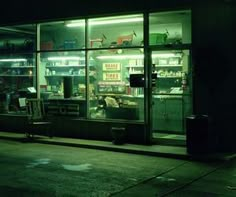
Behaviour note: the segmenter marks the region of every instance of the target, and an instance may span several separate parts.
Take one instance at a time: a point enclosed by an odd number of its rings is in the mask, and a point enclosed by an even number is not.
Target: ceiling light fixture
[[[144,55],[106,55],[102,56],[99,56],[96,58],[101,59],[118,59],[116,60],[121,59],[143,59],[144,57]]]
[[[28,60],[21,58],[18,58],[14,59],[0,59],[0,62],[25,62]]]
[[[96,20],[94,19],[89,20],[88,23],[90,25],[107,25],[112,24],[127,23],[138,22],[142,22],[143,20],[143,18],[141,17],[135,17],[133,18],[116,18],[111,20],[111,19]],[[85,22],[83,21],[73,21],[71,22],[66,24],[67,27],[80,27],[85,26]]]
[[[48,60],[51,61],[58,61],[56,60],[60,61],[62,61],[65,60],[63,61],[70,60],[78,60],[82,59],[79,57],[72,56],[68,57],[48,57]]]
[[[136,55],[111,55],[97,56],[97,59],[143,59],[144,57],[144,55],[143,54],[140,54]],[[157,54],[152,54],[152,58],[164,58],[177,57],[181,57],[181,53],[176,53],[178,54],[172,53],[161,53]]]

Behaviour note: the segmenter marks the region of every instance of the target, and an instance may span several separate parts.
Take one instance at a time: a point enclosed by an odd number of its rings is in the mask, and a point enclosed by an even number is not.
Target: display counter
[[[139,110],[137,106],[130,106],[125,105],[121,106],[119,108],[109,107],[106,108],[106,118],[119,119],[135,120],[139,120]]]
[[[184,104],[184,97],[183,95],[173,94],[169,94],[167,95],[153,95],[153,99],[152,100],[153,104],[152,113],[153,131],[171,132],[174,133],[183,133],[184,131],[184,123],[183,125],[185,109]],[[129,102],[136,102],[139,107],[138,118],[143,120],[144,118],[144,107],[139,106],[143,106],[144,100],[143,95],[136,96],[132,96],[128,95],[126,96],[122,96],[123,101]]]
[[[49,99],[45,101],[45,110],[47,114],[52,115],[71,116],[85,117],[86,115],[86,100],[82,98],[78,98],[74,97],[76,98],[57,98]]]

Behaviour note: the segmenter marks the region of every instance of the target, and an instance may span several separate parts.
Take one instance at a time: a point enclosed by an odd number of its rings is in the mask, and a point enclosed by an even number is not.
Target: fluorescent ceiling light
[[[127,23],[138,22],[142,22],[143,20],[143,18],[141,17],[135,17],[131,18],[116,18],[112,19],[96,20],[92,20],[94,19],[89,20],[89,25],[105,25],[112,24]],[[80,27],[85,25],[85,23],[80,21],[72,21],[72,22],[65,25],[68,27]]]
[[[157,54],[152,54],[152,58],[159,57],[160,58],[164,58],[177,57],[181,57],[182,54],[180,53],[161,53]]]
[[[139,55],[114,55],[100,56],[96,57],[99,59],[143,59],[144,57],[145,56],[141,54]]]
[[[97,25],[112,24],[126,23],[137,22],[142,22],[143,20],[143,18],[141,17],[138,17],[134,18],[130,18],[118,19],[108,20],[96,21],[92,21],[90,22],[89,20],[89,24],[93,25]]]
[[[28,60],[21,58],[16,59],[18,58],[14,59],[0,59],[0,62],[24,62]]]
[[[75,57],[72,56],[68,57],[49,57],[48,60],[51,61],[56,61],[57,60],[62,61],[65,60],[63,61],[68,60],[78,60],[82,59],[79,57]]]
[[[144,57],[144,55],[142,54],[138,54],[140,55],[109,55],[99,56],[96,58],[101,59],[143,59]],[[156,58],[157,57],[162,58],[177,57],[181,57],[181,53],[176,53],[178,54],[172,53],[161,53],[157,54],[152,54],[152,58]]]
[[[70,21],[72,22],[67,22],[64,24],[68,27],[84,27],[85,25],[85,21]]]

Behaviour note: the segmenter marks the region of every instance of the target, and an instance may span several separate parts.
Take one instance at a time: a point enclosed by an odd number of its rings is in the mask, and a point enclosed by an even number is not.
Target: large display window
[[[25,111],[25,98],[32,97],[36,97],[36,63],[35,59],[36,43],[36,25],[19,25],[17,26],[6,26],[0,28],[0,113],[20,113]]]
[[[96,98],[97,102],[95,107],[93,100],[90,100],[89,118],[96,119],[115,119],[128,120],[143,121],[144,94],[143,87],[130,87],[130,74],[135,73],[144,73],[143,38],[143,14],[136,14],[134,15],[128,15],[108,17],[104,17],[88,19],[88,33],[87,48],[92,50],[88,50],[88,56],[89,74],[96,72],[96,78],[94,82],[89,77],[89,87],[88,89],[90,98]]]
[[[68,21],[63,21],[44,23],[40,24],[40,50],[59,50],[76,49],[80,49],[85,48],[85,20],[66,20]]]
[[[91,118],[123,119],[128,120],[139,120],[143,121],[143,117],[144,97],[143,87],[131,87],[130,80],[130,75],[135,74],[144,74],[144,58],[143,53],[141,48],[138,49],[123,49],[97,50],[89,52],[89,67],[91,73],[95,68],[97,75],[97,79],[93,82],[91,81],[92,86],[90,86],[89,93],[93,96],[95,95],[98,101],[98,106],[91,108],[90,115]],[[119,52],[117,51],[122,50]]]
[[[49,113],[73,115],[73,114],[81,116],[81,113],[84,117],[86,112],[80,113],[79,104],[83,102],[84,105],[86,105],[85,101],[86,99],[86,77],[85,54],[83,51],[70,51],[72,52],[64,51],[60,51],[56,52],[40,52],[39,78],[40,90],[40,95],[44,100],[48,100],[53,106],[52,112],[49,108]],[[78,104],[76,113],[72,110],[73,106],[68,106],[70,102],[72,103],[76,103],[76,100]],[[65,104],[66,104],[67,108],[63,105],[63,100],[67,100]],[[62,106],[64,107],[61,109]]]
[[[0,27],[0,52],[3,53],[17,53],[28,52],[32,52],[36,50],[36,25],[32,24],[28,25],[22,25],[8,26]]]
[[[81,50],[85,48],[85,19],[80,20],[71,20],[43,23],[39,25],[40,34],[39,37],[40,44],[39,49],[39,76],[38,74],[40,91],[40,97],[44,99],[46,104],[46,110],[47,114],[70,116],[86,117],[86,74],[85,51]]]
[[[150,14],[149,21],[150,21],[149,32],[149,44],[152,45],[173,45],[190,44],[191,42],[191,12],[188,10],[182,10],[180,11],[162,12]]]
[[[88,42],[87,44],[88,48],[111,48],[128,47],[143,46],[143,14],[137,14],[135,15],[129,15],[109,17],[96,18],[88,20]]]
[[[183,119],[191,110],[191,83],[190,54],[187,46],[191,43],[191,12],[187,10],[177,11],[149,13],[149,24],[144,24],[144,14],[135,14],[60,21],[41,23],[37,25],[37,32],[34,25],[8,27],[0,28],[1,37],[0,48],[3,53],[0,58],[0,86],[5,94],[0,96],[5,103],[1,108],[5,110],[8,96],[5,92],[15,92],[32,87],[39,91],[37,95],[45,100],[46,112],[56,115],[71,115],[93,120],[111,120],[143,122],[151,111],[143,108],[148,98],[152,96],[153,111],[153,130],[161,130],[183,132]],[[147,72],[152,72],[152,95],[148,95],[147,87],[149,83],[146,77],[151,75]],[[170,46],[169,50],[162,50],[166,46]],[[144,38],[144,30],[149,34]],[[145,39],[150,41],[144,46]],[[36,51],[36,36],[38,45]],[[144,58],[144,53],[149,55]],[[35,92],[30,94],[36,96]]]

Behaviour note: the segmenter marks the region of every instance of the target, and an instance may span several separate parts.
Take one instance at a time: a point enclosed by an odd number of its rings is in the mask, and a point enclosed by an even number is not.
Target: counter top
[[[175,98],[182,99],[183,97],[183,95],[179,95],[175,94],[171,95],[170,94],[168,95],[153,95],[153,98],[158,98],[162,99],[160,98],[173,99],[177,99]],[[122,95],[121,98],[125,98],[129,99],[127,98],[134,99],[142,99],[145,97],[142,95],[138,96],[126,95]]]

